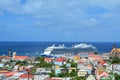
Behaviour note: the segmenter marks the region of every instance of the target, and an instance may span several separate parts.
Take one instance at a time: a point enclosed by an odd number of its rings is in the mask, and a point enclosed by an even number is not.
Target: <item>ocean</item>
[[[0,55],[8,55],[8,50],[11,49],[12,51],[16,51],[17,53],[17,55],[23,55],[36,56],[40,56],[40,54],[44,52],[44,49],[54,44],[57,46],[60,44],[62,45],[63,43],[66,47],[70,47],[75,44],[84,43],[82,42],[0,42]],[[107,53],[111,51],[113,44],[116,44],[117,47],[120,47],[120,42],[115,42],[117,43],[111,42],[83,42],[87,44],[91,44],[97,48],[99,53],[101,54],[103,53]]]

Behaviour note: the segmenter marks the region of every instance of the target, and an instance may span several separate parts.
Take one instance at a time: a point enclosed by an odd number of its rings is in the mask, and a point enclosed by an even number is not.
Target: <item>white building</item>
[[[120,64],[113,64],[112,69],[113,73],[118,73],[116,74],[120,75]]]
[[[50,76],[48,75],[35,75],[34,78],[34,80],[46,80],[50,78]]]

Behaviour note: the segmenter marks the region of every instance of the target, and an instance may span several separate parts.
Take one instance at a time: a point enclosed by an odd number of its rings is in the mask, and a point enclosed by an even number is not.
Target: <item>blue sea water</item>
[[[2,54],[7,55],[8,55],[8,50],[11,49],[12,51],[16,51],[17,53],[17,55],[25,55],[34,56],[38,56],[42,53],[43,53],[45,48],[50,46],[54,44],[57,46],[60,44],[63,44],[67,47],[71,47],[72,45],[82,43],[80,42],[0,42],[0,55],[4,55]],[[110,52],[112,48],[113,44],[116,44],[117,47],[120,47],[120,43],[119,42],[113,43],[115,42],[85,42],[85,43],[94,45],[98,50],[100,54],[101,52],[101,54],[105,52]]]

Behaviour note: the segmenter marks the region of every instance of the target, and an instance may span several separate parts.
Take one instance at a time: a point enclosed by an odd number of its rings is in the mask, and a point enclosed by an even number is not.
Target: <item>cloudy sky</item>
[[[120,41],[120,0],[0,0],[0,41],[86,41],[91,42],[89,41],[95,42],[93,41],[100,42],[108,41],[111,42],[116,41]]]

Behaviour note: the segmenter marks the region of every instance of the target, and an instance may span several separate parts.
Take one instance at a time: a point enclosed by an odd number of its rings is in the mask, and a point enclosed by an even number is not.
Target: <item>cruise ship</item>
[[[57,55],[70,54],[74,54],[74,55],[79,53],[88,52],[98,52],[97,48],[90,44],[82,43],[81,44],[77,44],[73,45],[70,47],[65,47],[63,43],[63,45],[55,46],[54,44],[51,46],[46,48],[44,52],[42,52],[44,53],[40,55]]]

